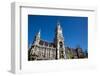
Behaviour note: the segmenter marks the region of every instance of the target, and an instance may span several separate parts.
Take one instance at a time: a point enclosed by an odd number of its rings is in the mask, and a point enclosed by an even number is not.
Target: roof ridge
[[[42,41],[50,43],[55,43],[53,42],[41,39],[39,40]]]

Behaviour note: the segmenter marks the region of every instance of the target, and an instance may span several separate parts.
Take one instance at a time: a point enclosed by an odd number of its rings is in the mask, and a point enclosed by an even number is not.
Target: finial
[[[57,25],[60,25],[60,23],[61,22],[57,21]]]
[[[36,36],[40,37],[41,31],[39,30]]]
[[[60,28],[61,28],[60,23],[60,21],[57,21],[57,27]]]
[[[40,28],[38,33],[40,36],[41,31]]]

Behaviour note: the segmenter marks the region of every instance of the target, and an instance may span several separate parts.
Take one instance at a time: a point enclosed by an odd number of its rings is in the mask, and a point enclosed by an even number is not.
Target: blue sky
[[[53,42],[53,40],[55,36],[55,31],[57,24],[58,20],[59,21],[63,31],[64,40],[65,42],[65,46],[70,46],[68,47],[76,48],[77,45],[81,45],[80,46],[83,50],[88,49],[88,17],[83,17],[67,16],[47,16],[43,15],[45,16],[41,15],[28,15],[28,45],[29,47],[32,43],[36,34],[37,34],[40,28],[41,32],[41,39],[45,40],[49,42]]]

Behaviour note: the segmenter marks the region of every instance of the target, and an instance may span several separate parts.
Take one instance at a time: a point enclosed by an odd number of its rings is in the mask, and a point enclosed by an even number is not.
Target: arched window
[[[63,43],[61,42],[59,42],[60,48],[64,47],[63,46]]]

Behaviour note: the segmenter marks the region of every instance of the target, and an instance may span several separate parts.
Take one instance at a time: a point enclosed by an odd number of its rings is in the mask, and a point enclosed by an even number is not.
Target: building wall
[[[53,60],[57,59],[57,49],[52,47],[43,46],[39,45],[33,45],[35,46],[30,48],[32,49],[29,49],[29,55],[28,53],[29,57],[28,56],[29,59],[27,60]],[[89,56],[85,55],[85,54],[81,48],[75,48],[77,49],[69,48],[65,48],[65,52],[66,58],[62,58],[65,59],[77,59],[82,58],[86,58]],[[59,57],[59,59],[60,59],[60,58]]]
[[[56,48],[43,46],[34,46],[33,48],[28,51],[30,51],[29,56],[29,60],[51,60],[56,59]]]

